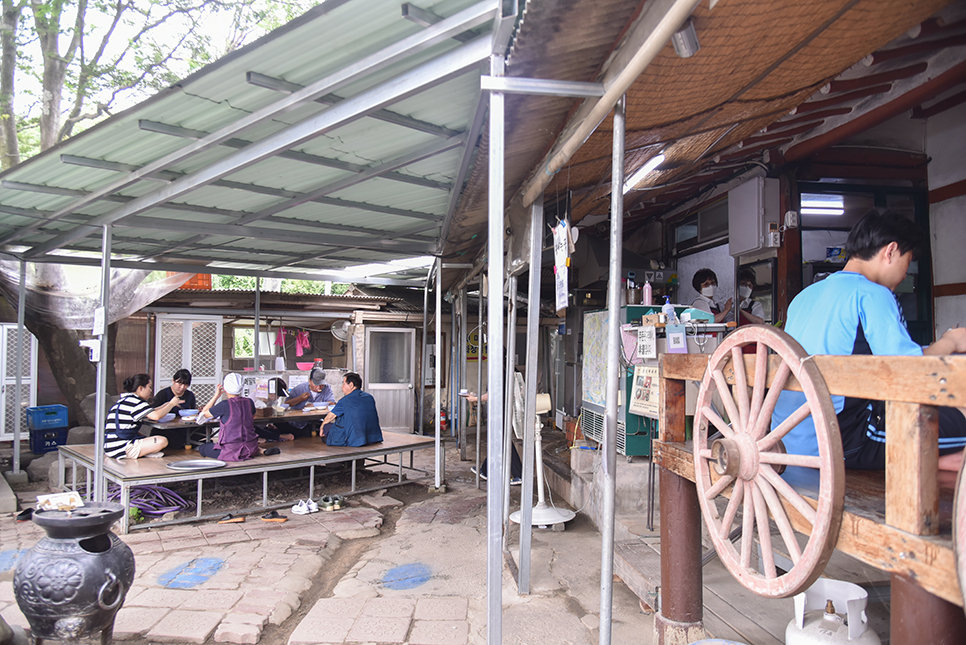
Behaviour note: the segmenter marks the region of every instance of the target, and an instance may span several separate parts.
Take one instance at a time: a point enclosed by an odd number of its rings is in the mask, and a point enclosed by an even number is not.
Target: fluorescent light
[[[625,182],[623,189],[624,195],[635,187],[645,176],[651,172],[665,160],[665,155],[661,153],[650,159],[647,163],[634,173],[630,179]]]
[[[844,209],[840,208],[827,208],[803,207],[801,210],[801,214],[806,215],[833,216],[840,216],[844,214]]]
[[[843,195],[837,194],[825,194],[801,193],[801,208],[833,208],[844,209],[844,199]]]

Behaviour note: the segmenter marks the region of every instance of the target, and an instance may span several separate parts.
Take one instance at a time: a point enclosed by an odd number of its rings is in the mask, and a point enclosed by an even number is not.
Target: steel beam
[[[530,78],[508,77],[496,77],[484,75],[481,78],[481,88],[485,91],[499,91],[506,94],[520,94],[565,97],[575,97],[596,98],[604,95],[604,86],[599,83]]]
[[[419,7],[407,2],[402,5],[402,16],[406,19],[425,28],[444,20],[442,17],[428,10]],[[466,42],[472,39],[473,35],[465,33],[452,36],[453,39],[462,42]]]
[[[262,109],[252,113],[222,128],[201,140],[171,153],[145,166],[129,176],[108,184],[60,210],[55,215],[59,218],[95,201],[106,195],[131,185],[144,176],[167,167],[229,139],[237,133],[286,112],[299,105],[331,92],[419,53],[458,34],[481,25],[497,16],[500,5],[492,0],[486,0],[464,10],[431,27],[391,45],[372,55],[364,58]],[[364,112],[369,112],[382,106],[373,106]],[[489,54],[488,49],[478,60]]]
[[[108,332],[111,290],[111,271],[112,267],[111,256],[112,233],[110,225],[104,225],[102,232],[102,244],[100,306],[103,313],[102,327],[95,325],[92,330],[99,342],[99,360],[96,366],[96,385],[95,428],[105,428],[107,413],[106,403],[107,381]],[[106,502],[106,481],[104,477],[104,448],[105,434],[101,431],[95,431],[95,469],[94,502]],[[94,321],[97,322],[97,314]]]
[[[26,262],[21,258],[18,293],[17,314],[17,343],[15,355],[16,360],[15,375],[16,398],[13,440],[13,456],[12,471],[15,475],[20,473],[21,453],[21,434],[22,430],[20,409],[23,399],[23,386],[22,377],[24,364],[23,347],[26,339],[25,328]]]
[[[435,285],[436,289],[435,298],[436,317],[435,324],[435,372],[434,376],[435,416],[434,422],[435,434],[435,445],[434,449],[435,459],[435,487],[438,491],[442,485],[441,468],[442,457],[441,452],[443,448],[441,437],[441,424],[442,354],[442,266],[441,258],[437,258],[436,265]]]
[[[484,124],[487,107],[484,93],[480,92],[477,102],[477,108],[467,134],[467,145],[463,148],[457,173],[450,193],[449,202],[437,245],[437,253],[441,254],[445,244],[449,231],[469,169],[471,161]]]

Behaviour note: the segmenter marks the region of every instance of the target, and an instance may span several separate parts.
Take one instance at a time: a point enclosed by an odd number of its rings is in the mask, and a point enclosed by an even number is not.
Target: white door
[[[17,363],[17,324],[1,324],[0,329],[0,365],[3,377],[0,392],[3,414],[0,418],[0,440],[13,440],[13,432],[18,411],[21,418],[21,435],[24,439],[29,435],[26,418],[26,408],[36,406],[37,339],[24,329],[23,362],[20,367],[21,379],[21,390],[18,397],[16,389]]]
[[[179,369],[186,368],[193,374],[190,389],[195,393],[198,406],[203,406],[213,395],[217,385],[222,379],[223,318],[218,316],[206,317],[202,316],[186,317],[159,314],[157,318],[154,382],[155,392],[169,386],[173,375]]]
[[[414,414],[415,330],[394,328],[366,328],[367,355],[365,361],[364,390],[370,393],[375,399],[382,431],[413,433]]]

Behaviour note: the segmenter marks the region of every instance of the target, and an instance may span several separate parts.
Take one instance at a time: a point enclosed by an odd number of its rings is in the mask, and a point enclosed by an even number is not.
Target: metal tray
[[[227,466],[227,462],[215,459],[193,459],[167,463],[167,467],[174,470],[183,471],[197,471],[220,468]]]

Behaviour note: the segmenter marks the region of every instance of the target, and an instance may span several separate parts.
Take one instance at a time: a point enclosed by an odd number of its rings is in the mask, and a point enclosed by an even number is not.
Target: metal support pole
[[[426,374],[428,369],[427,360],[427,352],[429,309],[429,293],[433,270],[435,263],[428,269],[424,290],[423,318],[422,327],[422,345],[420,379],[419,388],[418,420],[415,427],[415,433],[422,435],[425,418],[425,388]]]
[[[95,428],[104,429],[107,415],[106,402],[107,365],[106,365],[108,345],[107,330],[109,322],[109,311],[111,284],[111,263],[112,227],[106,224],[102,229],[102,278],[100,300],[100,307],[103,313],[102,327],[93,327],[94,336],[99,336],[99,358],[96,368],[96,389]],[[95,431],[95,468],[94,501],[101,502],[106,500],[104,473],[104,431]]]
[[[151,340],[151,321],[155,314],[147,313],[146,316],[145,345],[145,364],[144,373],[151,374],[150,356]],[[157,376],[155,376],[155,380],[157,380]]]
[[[435,299],[436,311],[435,334],[435,374],[434,378],[435,390],[435,419],[434,423],[435,433],[435,488],[439,489],[441,485],[441,392],[442,384],[441,380],[442,350],[441,318],[442,310],[442,281],[441,277],[442,267],[442,260],[438,257],[436,261],[436,269],[435,284],[436,288]]]
[[[494,355],[488,363],[488,437],[487,452],[489,481],[487,495],[487,645],[500,645],[502,641],[502,554],[501,549],[503,480],[500,476],[503,472],[503,362],[499,359],[503,346],[504,224],[504,155],[505,151],[504,94],[491,91],[489,117],[488,244],[488,346]],[[504,76],[504,62],[503,55],[493,54],[490,58],[490,71],[492,76]]]
[[[659,477],[661,520],[660,524],[661,544],[661,573],[660,608],[655,617],[655,630],[657,641],[662,643],[681,642],[689,643],[706,637],[702,624],[703,607],[701,559],[702,555],[700,510],[694,483],[662,467]]]
[[[475,454],[476,480],[476,488],[480,489],[481,455],[480,451],[482,428],[482,416],[483,404],[480,398],[483,392],[483,359],[486,346],[485,341],[486,327],[484,323],[484,315],[486,300],[483,285],[484,281],[481,277],[479,292],[478,329],[477,370],[477,387],[478,391],[476,419],[476,450]]]
[[[510,276],[508,280],[509,301],[508,306],[505,372],[506,376],[505,391],[504,419],[503,470],[501,474],[501,478],[504,484],[503,507],[503,521],[504,529],[503,540],[504,550],[507,550],[509,534],[509,514],[511,467],[511,454],[514,432],[512,425],[515,392],[516,320],[517,316],[516,301],[516,294],[518,286],[518,277]],[[494,476],[491,469],[489,477]]]
[[[611,643],[613,592],[613,573],[615,522],[616,472],[616,437],[618,429],[618,408],[619,380],[622,375],[622,369],[619,358],[620,346],[620,292],[622,265],[623,219],[624,139],[626,97],[622,97],[615,106],[613,124],[611,195],[610,259],[608,291],[608,319],[606,393],[605,398],[604,443],[602,453],[603,479],[601,529],[602,550],[601,555],[601,590],[599,644],[606,645]]]
[[[523,464],[521,500],[518,590],[521,594],[529,594],[532,527],[532,514],[534,455],[534,425],[536,417],[536,398],[541,270],[541,247],[543,223],[543,195],[539,195],[531,206],[529,275],[527,309],[527,333],[525,370],[526,394],[524,420],[524,432],[522,462]]]
[[[457,304],[455,298],[451,298],[450,351],[449,349],[450,363],[450,370],[447,391],[449,402],[448,406],[450,430],[450,437],[456,437],[456,416],[458,393],[458,385],[460,377],[457,356],[456,346],[458,324],[457,317]]]
[[[20,275],[17,312],[18,316],[15,377],[16,399],[16,411],[14,425],[13,458],[12,471],[15,475],[20,473],[21,454],[22,410],[24,395],[22,377],[24,369],[24,362],[23,349],[26,338],[25,331],[25,302],[26,280],[26,262],[21,259],[20,264]],[[29,405],[29,395],[27,399]]]
[[[459,308],[460,320],[458,341],[459,353],[460,377],[457,390],[468,389],[467,356],[467,338],[469,326],[467,318],[467,290],[464,286],[459,292]],[[459,434],[460,461],[465,461],[467,457],[466,441],[467,437],[467,427],[465,422],[467,407],[465,400],[457,395],[456,402],[456,411]]]
[[[260,333],[260,278],[255,277],[254,326],[254,337],[253,341],[254,355],[254,361],[253,366],[255,374],[259,372],[260,346],[259,347]]]

